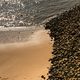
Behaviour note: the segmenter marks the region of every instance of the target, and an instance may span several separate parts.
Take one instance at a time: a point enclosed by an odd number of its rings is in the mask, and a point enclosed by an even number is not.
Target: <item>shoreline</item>
[[[20,42],[24,42],[28,40],[29,36],[33,34],[35,31],[43,29],[42,25],[38,26],[34,26],[26,27],[16,27],[15,29],[15,27],[1,28],[0,31],[0,44],[1,44],[4,43],[2,44],[11,43]]]

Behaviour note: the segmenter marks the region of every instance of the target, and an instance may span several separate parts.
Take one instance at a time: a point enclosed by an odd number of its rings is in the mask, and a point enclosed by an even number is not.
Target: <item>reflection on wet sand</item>
[[[49,64],[48,60],[51,56],[51,54],[50,54],[52,49],[51,45],[52,46],[50,38],[48,34],[47,35],[47,31],[43,30],[40,30],[36,32],[29,38],[29,41],[21,43],[3,44],[5,45],[1,44],[0,47],[0,79],[3,80],[5,77],[5,80],[42,80],[41,77],[41,75],[45,75],[45,77],[48,71],[47,66],[48,68],[50,64]]]

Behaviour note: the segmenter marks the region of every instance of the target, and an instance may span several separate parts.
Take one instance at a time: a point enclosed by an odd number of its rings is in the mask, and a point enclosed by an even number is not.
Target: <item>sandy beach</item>
[[[48,61],[51,56],[52,46],[51,40],[48,34],[47,35],[47,31],[43,30],[38,30],[38,31],[33,33],[33,36],[32,34],[27,42],[13,43],[4,44],[0,44],[0,80],[4,80],[2,79],[7,80],[42,80],[41,78],[41,74],[42,75],[46,76],[48,72],[47,66],[48,68],[50,65],[50,63]]]

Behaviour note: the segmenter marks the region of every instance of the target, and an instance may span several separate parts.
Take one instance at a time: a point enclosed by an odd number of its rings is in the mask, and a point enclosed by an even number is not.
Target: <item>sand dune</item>
[[[49,35],[48,36],[47,31],[43,30],[38,30],[40,31],[35,32],[29,39],[27,42],[17,43],[16,43],[0,44],[0,80],[4,80],[2,79],[7,80],[42,80],[40,76],[43,75],[45,75],[45,77],[48,71],[47,66],[48,68],[50,64],[49,64],[48,60],[51,56],[52,47],[50,46],[52,46]]]

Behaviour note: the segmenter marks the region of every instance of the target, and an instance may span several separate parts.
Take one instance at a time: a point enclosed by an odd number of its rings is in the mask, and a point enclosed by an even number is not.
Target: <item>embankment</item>
[[[50,32],[51,39],[52,38],[54,38],[54,43],[53,47],[52,58],[51,57],[50,61],[52,65],[51,67],[50,67],[48,80],[75,80],[73,79],[78,80],[80,80],[80,5],[78,5],[68,11],[66,11],[57,17],[53,19],[46,23],[45,28],[46,29],[50,29],[51,34]]]

